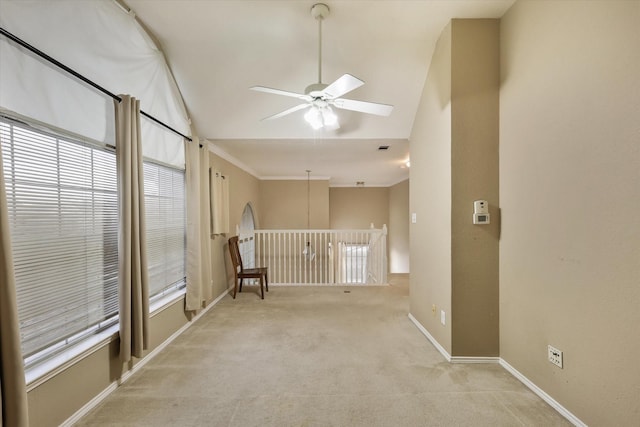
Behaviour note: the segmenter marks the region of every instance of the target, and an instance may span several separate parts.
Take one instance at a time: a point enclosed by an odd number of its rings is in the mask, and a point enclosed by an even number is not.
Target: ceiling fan
[[[277,119],[297,111],[309,108],[304,118],[315,130],[324,127],[334,128],[338,127],[337,117],[331,107],[384,116],[389,116],[394,107],[391,105],[361,101],[343,98],[341,96],[363,85],[363,81],[350,74],[345,74],[329,85],[322,83],[322,22],[329,13],[329,7],[322,3],[317,3],[311,7],[311,14],[318,22],[319,39],[318,82],[307,86],[303,94],[260,86],[252,86],[251,90],[297,98],[305,102],[281,112],[262,119],[267,120]]]

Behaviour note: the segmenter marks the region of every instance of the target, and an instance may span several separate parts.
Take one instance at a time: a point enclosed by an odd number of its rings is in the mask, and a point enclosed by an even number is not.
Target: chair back
[[[228,239],[230,255],[234,268],[234,272],[238,273],[238,267],[241,273],[243,269],[242,261],[239,248],[238,240],[238,236],[233,236]]]

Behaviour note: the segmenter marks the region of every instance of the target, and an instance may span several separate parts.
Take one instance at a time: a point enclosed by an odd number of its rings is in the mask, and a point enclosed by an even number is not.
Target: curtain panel
[[[200,220],[201,228],[200,239],[202,259],[201,268],[201,281],[203,285],[202,298],[205,301],[210,301],[213,295],[212,280],[211,253],[211,222],[210,199],[210,176],[211,172],[209,151],[206,144],[199,148],[200,172]]]
[[[127,95],[120,95],[122,102],[115,101],[116,119],[116,157],[118,177],[118,197],[119,219],[118,241],[119,255],[119,302],[120,324],[120,360],[127,363],[134,356],[140,358],[148,347],[149,300],[145,226],[145,218],[143,160],[140,132],[140,108],[139,101]]]
[[[210,182],[209,150],[206,146],[199,146],[198,138],[194,136],[192,142],[185,141],[187,204],[187,283],[185,307],[185,311],[195,311],[203,308],[204,304],[212,298],[211,243]]]
[[[229,233],[229,185],[228,178],[218,171],[212,170],[211,177],[211,196],[212,224],[213,234],[224,234]]]
[[[3,415],[0,419],[0,426],[28,427],[28,417],[27,398],[23,359],[21,351],[15,284],[9,227],[8,211],[6,198],[1,149],[0,151],[0,383],[0,404]]]

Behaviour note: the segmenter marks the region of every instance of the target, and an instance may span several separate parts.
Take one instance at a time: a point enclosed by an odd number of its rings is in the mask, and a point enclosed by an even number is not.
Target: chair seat
[[[243,276],[246,278],[258,278],[262,275],[268,274],[267,273],[268,269],[265,267],[258,267],[260,268],[256,268],[244,269],[238,273],[239,277]]]

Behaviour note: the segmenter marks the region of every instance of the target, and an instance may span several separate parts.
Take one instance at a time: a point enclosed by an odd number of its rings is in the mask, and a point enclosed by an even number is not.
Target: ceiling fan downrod
[[[388,116],[394,108],[390,105],[342,98],[342,96],[362,86],[365,82],[350,74],[344,74],[329,85],[322,83],[322,22],[329,14],[329,7],[323,3],[315,3],[311,9],[311,14],[318,22],[318,82],[305,87],[304,94],[261,86],[254,86],[249,89],[257,91],[296,98],[304,102],[276,114],[267,117],[261,120],[270,120],[280,118],[303,109],[308,109],[305,118],[315,130],[326,126],[335,128],[337,124],[337,117],[333,111],[333,107],[344,110],[348,110],[383,116]]]
[[[312,6],[311,11],[312,16],[318,21],[318,81],[318,85],[322,85],[322,23],[325,18],[329,15],[330,11],[329,7],[323,3],[317,3]]]

